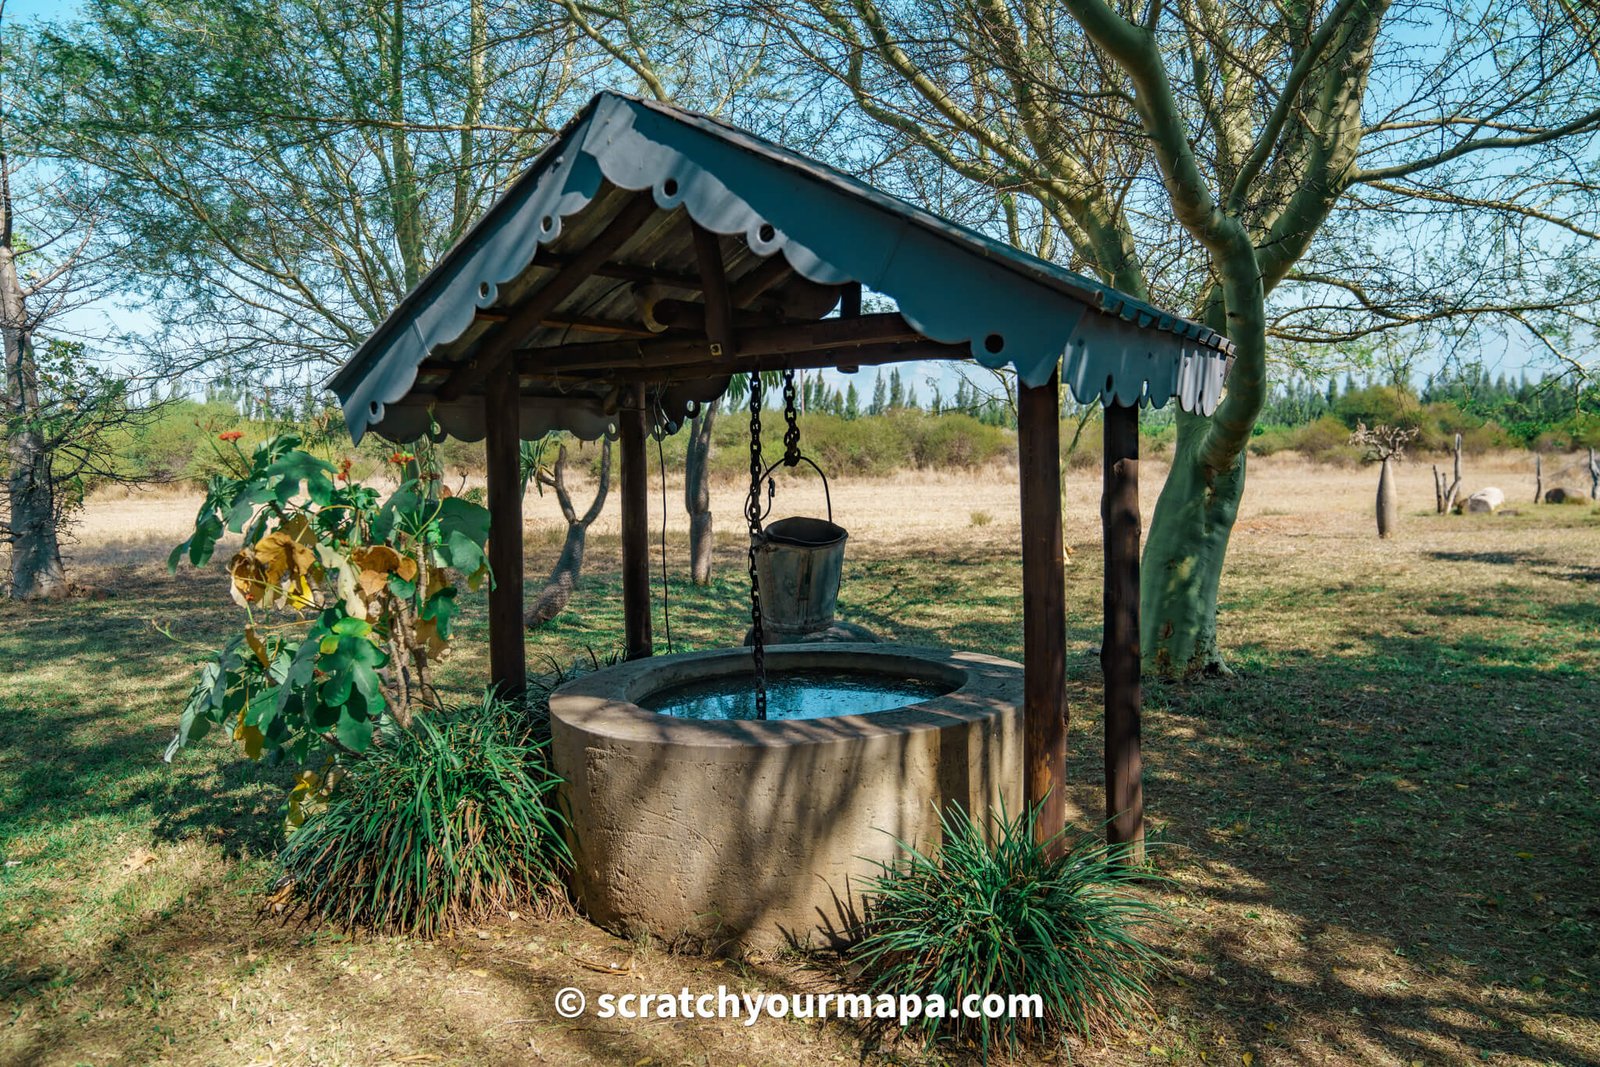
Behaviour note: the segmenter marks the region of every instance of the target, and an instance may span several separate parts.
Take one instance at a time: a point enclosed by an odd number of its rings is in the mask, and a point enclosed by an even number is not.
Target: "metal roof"
[[[1012,366],[1026,385],[1043,384],[1061,359],[1063,380],[1080,401],[1161,404],[1175,395],[1184,409],[1209,414],[1219,400],[1232,344],[1219,334],[898,199],[839,171],[706,116],[650,101],[601,92],[427,275],[330,381],[357,441],[370,429],[397,440],[412,440],[434,426],[469,441],[484,435],[481,392],[443,399],[439,387],[487,345],[513,343],[521,355],[523,436],[560,428],[589,439],[611,430],[618,386],[605,373],[563,374],[553,353],[581,352],[580,342],[607,342],[605,351],[637,354],[629,371],[648,380],[662,420],[670,424],[723,391],[728,376],[757,366],[736,354],[713,374],[702,359],[690,380],[654,358],[662,349],[644,305],[663,296],[702,301],[692,227],[716,234],[730,289],[755,280],[788,321],[815,322],[839,304],[840,287],[854,282],[894,299],[903,318],[920,336],[989,367]],[[630,230],[619,246],[576,284],[521,337],[495,336],[573,261],[580,262],[620,216]],[[827,350],[840,366],[857,363],[844,346]]]

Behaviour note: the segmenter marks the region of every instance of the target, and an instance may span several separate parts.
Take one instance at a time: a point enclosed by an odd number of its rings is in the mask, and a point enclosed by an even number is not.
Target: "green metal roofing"
[[[540,250],[578,248],[616,214],[620,191],[649,191],[658,210],[628,254],[653,266],[687,261],[687,243],[667,221],[680,206],[700,227],[728,238],[738,250],[729,272],[753,270],[766,256],[781,255],[798,278],[829,287],[853,281],[893,299],[910,324],[933,342],[968,345],[974,359],[988,367],[1012,366],[1026,385],[1042,385],[1060,360],[1064,381],[1080,401],[1160,404],[1175,396],[1184,409],[1209,414],[1219,400],[1232,345],[1215,332],[905,202],[846,174],[719,121],[664,104],[604,93],[596,96],[330,380],[357,440],[370,428],[400,440],[415,437],[434,422],[456,437],[481,437],[482,402],[434,403],[417,384],[419,368],[467,359],[487,330],[479,310],[513,308],[539,286]],[[610,426],[605,396],[579,391],[523,392],[524,435],[560,428],[592,439]],[[631,297],[618,282],[598,277],[569,300],[569,312],[630,306]],[[725,381],[666,387],[657,402],[676,411],[715,397]],[[531,346],[561,344],[565,333],[526,339]]]

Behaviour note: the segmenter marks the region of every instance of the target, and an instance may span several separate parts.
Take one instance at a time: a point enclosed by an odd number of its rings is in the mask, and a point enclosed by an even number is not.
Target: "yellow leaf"
[[[364,571],[373,571],[386,575],[399,569],[401,557],[393,548],[385,545],[359,547],[351,553],[351,560]]]
[[[1253,1053],[1246,1051],[1241,1054],[1241,1061],[1244,1067],[1250,1067],[1253,1062]]]
[[[231,579],[230,593],[236,603],[243,606],[260,601],[266,582],[266,573],[264,568],[256,559],[251,549],[247,548],[235,554],[229,562],[228,569]]]
[[[243,742],[243,746],[247,756],[253,760],[259,760],[262,756],[265,737],[263,733],[257,727],[244,724],[241,714],[241,720],[234,733],[234,738]]]
[[[254,546],[254,555],[265,568],[268,581],[276,585],[286,578],[295,578],[303,574],[314,565],[316,557],[312,550],[296,541],[292,536],[280,530],[265,537]]]
[[[355,576],[356,569],[352,562],[330,546],[319,543],[315,546],[318,559],[327,572],[338,574],[335,581],[337,594],[347,614],[354,618],[365,619],[369,616]]]
[[[435,661],[442,657],[444,653],[448,648],[448,641],[439,636],[436,620],[418,620],[415,631],[415,639],[418,646],[425,649],[430,661]]]
[[[395,571],[402,581],[410,582],[415,578],[418,572],[418,565],[415,559],[408,557],[402,557]]]
[[[387,584],[388,573],[370,569],[365,569],[360,572],[357,581],[363,595],[370,599],[378,596]]]
[[[263,668],[270,668],[271,662],[267,650],[253,626],[247,626],[245,630],[245,636],[248,645]]]
[[[287,518],[280,524],[279,531],[285,534],[298,544],[309,546],[316,540],[308,519],[304,514],[296,513]]]

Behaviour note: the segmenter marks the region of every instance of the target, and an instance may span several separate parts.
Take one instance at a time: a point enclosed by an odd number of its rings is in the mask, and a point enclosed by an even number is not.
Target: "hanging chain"
[[[786,466],[792,467],[797,466],[801,458],[800,447],[800,433],[797,421],[797,416],[795,375],[792,368],[783,371],[783,394],[785,417],[787,425],[783,440],[785,447],[783,462]]]
[[[749,388],[750,424],[750,486],[746,507],[746,515],[750,538],[748,557],[752,629],[752,648],[755,677],[755,707],[757,720],[765,720],[767,716],[767,699],[764,654],[763,620],[757,563],[757,545],[761,530],[762,507],[760,490],[763,467],[761,444],[762,385],[759,373],[751,373]]]

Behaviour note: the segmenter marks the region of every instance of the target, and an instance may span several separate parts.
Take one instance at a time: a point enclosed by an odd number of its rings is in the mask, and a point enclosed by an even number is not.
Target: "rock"
[[[1562,487],[1556,487],[1547,491],[1544,495],[1544,502],[1548,504],[1559,504],[1566,503],[1574,495]]]
[[[1466,509],[1467,513],[1493,513],[1504,505],[1506,498],[1503,491],[1495,487],[1489,487],[1474,493],[1468,499]]]

